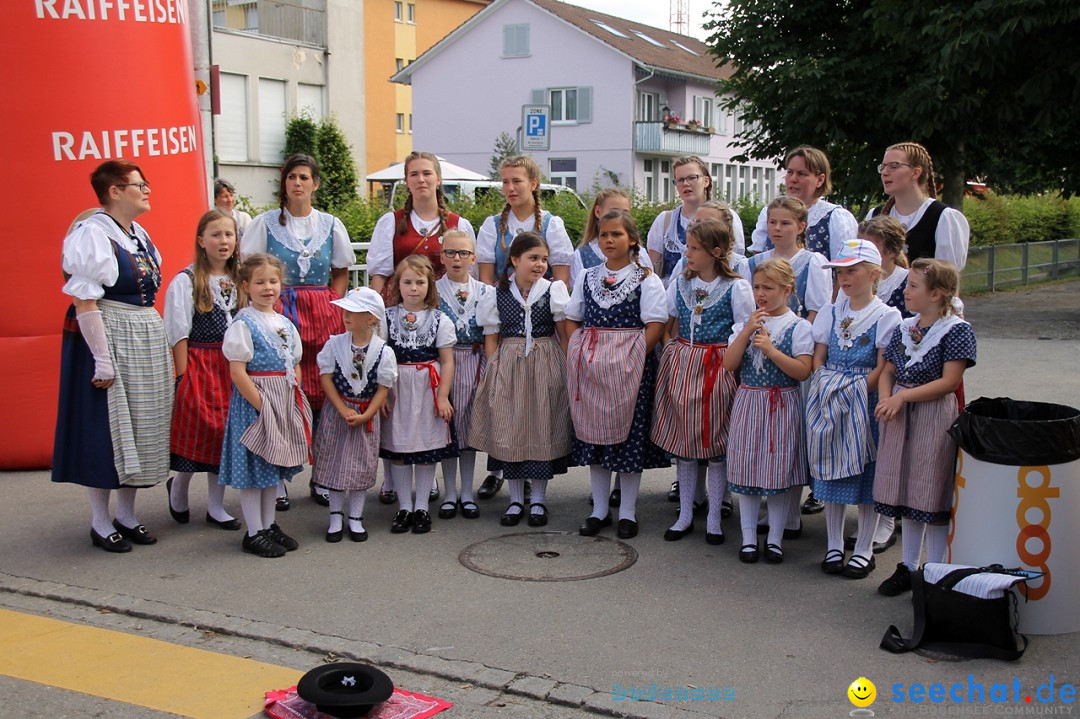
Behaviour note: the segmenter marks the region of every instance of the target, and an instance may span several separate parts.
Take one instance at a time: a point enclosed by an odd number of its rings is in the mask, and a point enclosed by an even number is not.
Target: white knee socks
[[[416,494],[414,502],[413,511],[421,510],[428,511],[429,507],[431,489],[435,480],[435,464],[419,464],[413,466],[415,475]]]
[[[708,498],[709,504],[707,522],[707,534],[722,534],[721,521],[721,504],[724,497],[730,497],[727,491],[726,468],[726,461],[710,461],[708,467]]]
[[[827,551],[835,550],[843,553],[844,547],[843,529],[844,524],[846,505],[834,502],[825,502],[825,514],[827,534]]]
[[[413,466],[393,463],[390,465],[391,485],[398,497],[399,510],[404,510],[408,512],[413,511],[412,487],[413,479]]]
[[[462,503],[474,501],[474,494],[473,487],[476,457],[476,452],[473,450],[462,450],[459,458],[460,476],[460,491],[459,498]]]
[[[135,488],[125,487],[117,490],[117,501],[116,518],[119,523],[130,528],[136,527],[139,523],[135,515],[135,502],[137,490]]]
[[[858,526],[856,543],[854,554],[868,561],[872,556],[872,543],[874,539],[874,532],[878,523],[883,517],[875,512],[872,503],[858,504]]]
[[[348,518],[350,530],[356,532],[362,532],[364,529],[362,522],[366,501],[367,491],[354,490],[349,493],[349,511]]]
[[[342,512],[345,500],[345,492],[338,490],[328,490],[329,508],[329,521],[328,532],[337,532],[341,530],[343,525]]]
[[[509,506],[505,513],[512,515],[521,513],[523,511],[517,506],[513,506],[515,503],[523,506],[525,499],[524,487],[525,483],[525,479],[510,479],[505,481],[507,482],[511,506]]]
[[[261,508],[262,528],[269,529],[276,521],[276,505],[277,491],[274,487],[269,489],[261,490],[261,498],[260,496]]]
[[[239,489],[241,509],[242,514],[247,530],[248,536],[253,536],[263,529],[264,529],[262,515],[262,498],[263,490],[257,489]]]
[[[902,546],[902,560],[909,570],[913,571],[918,568],[922,545],[922,538],[926,524],[908,519],[903,519]]]
[[[694,496],[697,483],[698,468],[694,460],[680,460],[676,461],[676,476],[679,487],[679,516],[670,529],[677,531],[683,531],[690,527],[693,521],[693,510]]]
[[[642,473],[638,473],[621,473],[621,500],[619,508],[619,520],[625,519],[636,522],[636,504],[639,493]],[[606,506],[606,494],[603,501]]]
[[[212,518],[220,522],[228,521],[234,519],[231,514],[225,510],[224,505],[225,486],[220,483],[218,474],[212,473],[207,473],[208,512]]]
[[[926,562],[940,563],[945,561],[948,529],[948,524],[943,524],[939,525],[926,525],[925,531],[926,543]]]
[[[546,500],[546,493],[549,481],[547,480],[533,479],[531,485],[530,512],[538,515],[544,513],[540,507],[534,507],[531,505],[545,504]]]
[[[740,523],[742,535],[742,544],[757,546],[757,515],[760,504],[760,497],[755,495],[742,494],[737,495],[739,505],[740,519]]]
[[[178,472],[172,479],[169,499],[171,507],[177,511],[181,512],[189,510],[189,486],[193,473],[189,472]]]
[[[771,495],[766,497],[766,502],[769,521],[769,530],[766,543],[782,547],[783,532],[787,522],[791,504],[789,495],[794,494],[796,501],[796,508],[801,497],[801,487],[795,487],[782,494]]]
[[[112,534],[115,530],[111,523],[109,507],[110,497],[110,489],[88,488],[88,494],[92,515],[91,525],[95,532],[104,538]]]
[[[602,466],[594,463],[590,468],[590,476],[593,504],[591,516],[602,519],[608,515],[608,497],[611,481],[611,473]],[[625,497],[621,500],[625,503]]]
[[[873,542],[880,543],[886,542],[892,535],[895,528],[895,522],[894,518],[880,515],[877,524]]]
[[[458,458],[449,458],[440,461],[444,483],[443,502],[456,503],[458,495],[457,492],[457,480]]]

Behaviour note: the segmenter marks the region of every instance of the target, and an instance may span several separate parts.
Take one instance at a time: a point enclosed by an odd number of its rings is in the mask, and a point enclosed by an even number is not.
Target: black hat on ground
[[[307,672],[300,680],[297,686],[297,694],[306,701],[315,705],[319,711],[341,719],[349,719],[366,716],[376,704],[386,701],[393,693],[393,683],[385,673],[369,665],[358,663],[333,663],[317,667]]]

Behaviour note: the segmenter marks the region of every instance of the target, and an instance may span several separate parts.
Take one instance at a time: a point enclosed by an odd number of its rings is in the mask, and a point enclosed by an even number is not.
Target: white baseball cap
[[[874,244],[866,240],[857,239],[845,242],[838,255],[829,262],[825,263],[824,267],[830,268],[839,267],[849,267],[862,262],[868,262],[879,266],[883,263],[880,253]]]
[[[334,300],[330,303],[352,312],[370,312],[381,321],[385,321],[385,306],[382,298],[379,293],[368,287],[359,287],[351,290],[341,299]]]

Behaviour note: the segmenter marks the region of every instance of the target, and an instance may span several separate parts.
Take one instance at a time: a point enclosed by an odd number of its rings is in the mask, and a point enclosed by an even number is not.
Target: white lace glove
[[[96,310],[79,314],[76,317],[81,333],[91,352],[95,362],[94,380],[111,380],[115,378],[114,368],[112,363],[101,312]]]

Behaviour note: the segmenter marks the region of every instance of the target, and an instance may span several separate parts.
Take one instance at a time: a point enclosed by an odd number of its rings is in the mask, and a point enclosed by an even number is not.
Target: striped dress
[[[935,400],[906,403],[894,419],[881,423],[878,455],[874,486],[875,511],[886,516],[899,517],[932,524],[941,524],[948,521],[952,505],[954,474],[957,451],[955,443],[946,432],[958,415],[956,395],[950,394]],[[920,323],[917,315],[905,321],[894,331],[885,353],[885,360],[896,366],[894,393],[903,389],[923,385],[942,377],[946,361],[964,361],[967,367],[975,366],[977,341],[970,325],[954,316],[936,321],[943,324],[940,334]],[[927,331],[917,349],[911,336],[911,328],[920,326]]]
[[[735,394],[728,438],[728,480],[732,493],[764,496],[778,494],[807,483],[807,472],[803,405],[798,382],[782,372],[774,363],[748,345],[739,370],[741,382]],[[766,326],[775,347],[788,356],[813,354],[813,342],[810,323],[790,313],[766,319]],[[730,343],[742,329],[743,322],[733,327]]]
[[[440,300],[440,310],[454,323],[457,341],[454,347],[454,375],[450,398],[454,411],[453,419],[459,449],[470,448],[470,426],[475,394],[486,365],[483,332],[476,322],[476,309],[483,295],[495,291],[491,287],[473,278],[463,284],[454,283],[445,275],[436,282]]]
[[[679,324],[679,337],[664,348],[660,363],[651,433],[654,444],[680,459],[719,459],[726,455],[728,429],[731,407],[737,384],[735,373],[724,370],[723,358],[734,322],[746,320],[753,305],[752,290],[745,281],[719,278],[710,284],[677,276],[668,288],[669,308],[673,305]],[[740,310],[736,316],[735,304]]]
[[[571,446],[571,423],[566,392],[566,362],[555,331],[555,323],[562,319],[569,296],[563,283],[539,280],[524,303],[514,289],[499,287],[484,297],[478,308],[477,319],[486,334],[500,334],[499,347],[489,360],[475,395],[470,444],[489,455],[489,470],[503,469],[505,479],[550,479],[554,474],[566,474]],[[526,311],[529,315],[528,329],[526,325]]]
[[[185,298],[184,307],[190,306],[190,329],[185,337],[169,337],[173,345],[182,339],[187,339],[187,369],[177,384],[172,423],[170,467],[177,472],[218,472],[232,383],[228,361],[222,352],[222,340],[236,310],[237,295],[231,276],[209,277],[213,305],[208,313],[196,311],[192,298]],[[181,272],[188,282],[174,281],[169,290],[170,298],[174,290],[187,289],[194,280],[193,270],[189,267]],[[173,326],[174,303],[168,302],[165,311],[167,331]]]
[[[358,427],[350,426],[332,406],[320,418],[313,445],[314,460],[312,478],[315,483],[328,489],[343,491],[363,491],[372,487],[376,479],[381,429],[381,418],[378,412],[365,424]],[[359,413],[365,412],[380,386],[393,387],[397,378],[396,360],[393,351],[377,336],[373,336],[366,347],[354,348],[350,332],[330,337],[317,358],[321,374],[331,375],[334,387],[346,406]]]
[[[240,311],[225,334],[222,351],[229,360],[247,362],[247,372],[258,390],[262,403],[262,410],[258,412],[234,386],[225,428],[219,478],[221,484],[238,489],[269,489],[299,473],[310,455],[311,410],[306,397],[291,377],[301,357],[299,333],[285,317],[275,314],[257,318],[257,311],[249,307]]]
[[[658,361],[655,352],[645,353],[645,322],[664,322],[668,318],[663,284],[657,275],[632,264],[614,273],[601,264],[585,272],[577,282],[567,317],[583,324],[570,339],[567,357],[567,388],[574,425],[573,460],[578,465],[599,465],[612,472],[639,473],[646,469],[671,466],[668,457],[650,438]],[[655,297],[659,297],[659,312],[655,318],[647,313],[654,311]],[[644,294],[649,293],[646,313],[642,310]]]
[[[878,424],[872,413],[877,403],[877,391],[868,392],[867,377],[876,367],[878,350],[885,347],[900,319],[899,312],[876,299],[860,311],[851,311],[846,296],[840,295],[837,303],[824,308],[816,318],[813,329],[815,342],[828,346],[826,365],[815,372],[810,379],[807,395],[807,436],[808,458],[815,496],[825,501],[843,504],[867,504],[873,502],[873,486],[878,436]]]

